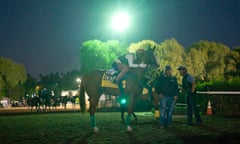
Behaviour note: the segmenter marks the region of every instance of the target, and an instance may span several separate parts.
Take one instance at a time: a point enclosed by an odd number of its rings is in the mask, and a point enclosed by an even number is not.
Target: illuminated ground
[[[138,117],[138,122],[132,121],[133,133],[126,132],[126,128],[120,121],[120,113],[114,112],[100,112],[96,114],[97,120],[97,124],[100,130],[96,135],[89,126],[89,115],[76,112],[63,113],[59,112],[59,113],[32,114],[26,113],[14,115],[7,115],[5,114],[0,116],[0,134],[1,143],[47,143],[78,144],[155,144],[164,143],[168,144],[175,143],[183,144],[186,143],[190,144],[197,143],[195,144],[218,143],[239,143],[240,131],[240,124],[239,117],[234,117],[202,116],[203,120],[203,124],[201,125],[186,126],[185,124],[186,116],[182,115],[173,116],[173,124],[169,127],[165,129],[160,129],[157,127],[155,117],[150,113],[136,113]]]

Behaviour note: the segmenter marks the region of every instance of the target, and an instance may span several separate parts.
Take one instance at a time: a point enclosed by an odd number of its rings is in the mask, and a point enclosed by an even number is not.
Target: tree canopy
[[[91,40],[83,43],[82,47],[80,49],[80,54],[81,70],[83,74],[85,74],[93,70],[98,69],[107,69],[111,68],[111,65],[114,60],[115,59],[120,55],[121,55],[127,52],[127,46],[123,44],[122,44],[118,41],[112,40],[114,41],[101,42],[103,41],[97,40]]]
[[[131,43],[129,46],[123,45],[117,41],[111,41],[103,42],[99,40],[92,40],[85,42],[81,48],[80,52],[81,66],[81,70],[83,73],[87,73],[95,69],[107,69],[111,67],[111,64],[116,57],[125,53],[130,52],[134,52],[140,48],[146,49],[155,47],[155,53],[157,60],[159,64],[159,69],[164,70],[165,65],[169,65],[173,67],[173,73],[178,74],[176,67],[180,65],[185,65],[190,73],[191,73],[197,78],[201,80],[208,80],[216,78],[220,76],[224,76],[229,75],[234,76],[239,75],[240,59],[239,49],[237,46],[233,51],[227,46],[223,44],[209,41],[201,41],[194,43],[190,48],[184,48],[176,39],[172,38],[171,39],[167,39],[160,43],[157,43],[151,40],[143,40],[135,43]]]
[[[6,58],[4,58],[0,57],[0,90],[2,94],[3,94],[6,89],[10,89],[18,85],[18,84],[22,84],[26,81],[27,77],[26,73],[25,68],[22,64],[17,63],[10,59]]]
[[[216,78],[220,76],[224,76],[226,74],[230,72],[237,72],[237,66],[239,62],[240,57],[238,53],[234,51],[233,52],[230,48],[223,44],[214,42],[204,41],[199,41],[191,46],[187,51],[187,56],[191,63],[190,65],[186,65],[190,68],[190,70],[194,75],[202,78],[203,79],[212,79]]]

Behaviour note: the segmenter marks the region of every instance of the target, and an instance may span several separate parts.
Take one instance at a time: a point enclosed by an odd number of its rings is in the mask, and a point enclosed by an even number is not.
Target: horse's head
[[[140,52],[137,56],[136,63],[142,63],[142,62],[148,65],[157,66],[158,66],[158,64],[155,56],[154,53],[155,48],[148,48],[147,50],[143,51]]]

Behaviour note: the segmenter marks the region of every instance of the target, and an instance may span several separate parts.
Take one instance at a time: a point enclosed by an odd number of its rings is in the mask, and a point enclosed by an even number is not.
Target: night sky
[[[10,58],[19,63],[24,64],[26,71],[36,78],[40,73],[44,75],[57,72],[66,72],[75,69],[80,69],[79,50],[83,42],[88,40],[97,39],[104,41],[118,38],[117,33],[112,30],[110,23],[112,14],[118,10],[122,9],[129,12],[132,19],[131,25],[124,35],[127,42],[137,42],[146,39],[153,40],[158,43],[170,38],[174,38],[186,48],[195,42],[202,40],[214,41],[222,43],[232,48],[240,45],[240,0],[0,0],[0,57]]]

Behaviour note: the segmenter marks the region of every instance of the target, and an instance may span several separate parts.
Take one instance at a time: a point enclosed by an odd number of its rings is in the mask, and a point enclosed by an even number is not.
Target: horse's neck
[[[137,68],[131,68],[130,71],[131,77],[134,77],[134,79],[138,79],[139,80],[143,79],[146,72],[146,70],[145,69]]]

